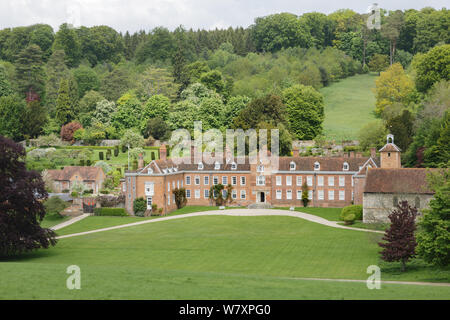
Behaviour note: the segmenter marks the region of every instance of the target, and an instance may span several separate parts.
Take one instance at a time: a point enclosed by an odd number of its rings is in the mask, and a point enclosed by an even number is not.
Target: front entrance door
[[[260,202],[263,203],[265,202],[265,192],[260,192]]]

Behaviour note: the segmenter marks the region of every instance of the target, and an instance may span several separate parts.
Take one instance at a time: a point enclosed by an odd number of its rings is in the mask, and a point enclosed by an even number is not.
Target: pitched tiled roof
[[[80,176],[82,180],[94,181],[99,173],[99,172],[104,170],[100,167],[75,166],[68,166],[61,170],[48,170],[48,173],[53,180],[70,180],[71,177],[76,174]]]
[[[379,150],[379,152],[401,152],[401,149],[393,143],[387,143],[384,147]]]
[[[290,171],[290,163],[293,162],[297,165],[295,171],[314,171],[314,165],[317,161],[320,165],[320,169],[316,172],[325,171],[358,172],[363,165],[371,158],[367,157],[294,157],[279,157],[279,171]],[[172,159],[158,160],[153,161],[144,168],[137,172],[147,173],[150,168],[155,174],[168,173],[169,171],[164,172],[164,169],[171,169],[175,168],[179,171],[215,171],[215,165],[203,162],[203,170],[198,170],[198,163],[193,162],[189,164],[183,163],[177,164]],[[233,159],[237,166],[236,171],[250,171],[249,157],[245,157],[243,163],[239,163],[238,159]],[[232,162],[223,161],[220,165],[220,171],[232,171]],[[350,169],[343,171],[344,163],[348,163]],[[378,163],[376,159],[374,163]]]
[[[427,187],[426,179],[426,175],[429,169],[419,168],[409,168],[391,169],[376,168],[368,170],[364,191],[366,193],[392,193],[425,194],[433,194],[434,192]]]
[[[370,157],[302,157],[280,157],[279,162],[279,171],[290,171],[290,163],[293,162],[297,165],[295,171],[314,171],[314,165],[317,161],[320,165],[320,171],[344,171],[343,168],[345,161],[349,166],[349,171],[359,171],[361,165],[362,167],[369,158]]]

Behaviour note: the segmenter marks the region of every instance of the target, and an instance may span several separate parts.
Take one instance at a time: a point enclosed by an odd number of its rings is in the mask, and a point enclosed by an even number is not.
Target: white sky
[[[8,27],[24,26],[36,23],[45,23],[51,25],[56,31],[59,25],[65,22],[71,22],[76,26],[108,25],[119,31],[127,31],[150,30],[157,26],[163,26],[172,30],[181,24],[186,28],[202,28],[209,29],[242,26],[246,27],[252,24],[256,17],[282,12],[289,12],[299,15],[306,12],[316,11],[325,13],[329,13],[342,8],[349,8],[363,14],[373,2],[377,2],[380,7],[390,10],[401,9],[419,9],[429,6],[439,9],[448,5],[447,0],[373,0],[369,1],[361,0],[231,0],[108,0],[0,0],[0,29]]]

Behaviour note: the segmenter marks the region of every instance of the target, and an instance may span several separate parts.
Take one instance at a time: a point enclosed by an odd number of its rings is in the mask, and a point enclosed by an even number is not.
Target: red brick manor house
[[[362,205],[365,182],[368,169],[383,167],[388,168],[397,167],[400,157],[395,145],[388,142],[385,147],[380,150],[380,159],[376,154],[376,149],[371,149],[371,157],[364,157],[360,154],[350,153],[343,157],[302,157],[295,151],[293,157],[280,157],[276,171],[271,165],[267,166],[248,163],[248,157],[244,164],[239,164],[229,156],[225,156],[223,163],[207,164],[202,162],[176,165],[172,159],[167,158],[167,151],[165,146],[160,147],[160,160],[155,160],[144,167],[141,159],[138,171],[127,172],[123,181],[122,190],[126,199],[126,208],[128,212],[133,213],[133,202],[136,198],[143,197],[147,202],[148,210],[154,204],[163,209],[164,214],[176,210],[175,197],[172,190],[182,187],[186,189],[187,205],[213,205],[209,196],[211,186],[215,184],[233,185],[231,206],[247,206],[253,204],[264,204],[274,206],[302,206],[302,186],[306,181],[309,191],[310,206],[321,207],[343,207],[353,203]]]

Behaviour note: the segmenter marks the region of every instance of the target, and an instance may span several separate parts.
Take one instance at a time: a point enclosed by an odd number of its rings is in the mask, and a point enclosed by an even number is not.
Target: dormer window
[[[198,170],[203,170],[203,167],[204,169],[203,163],[199,162],[201,163],[198,163]]]
[[[343,170],[346,171],[350,170],[349,169],[349,164],[346,162],[344,162],[343,166]]]
[[[319,162],[315,162],[314,165],[314,170],[316,171],[320,170],[320,163]]]
[[[164,174],[167,174],[167,169],[164,169],[162,170]]]
[[[220,168],[220,163],[216,162],[215,163],[215,167],[214,168],[215,170],[219,170]]]
[[[258,165],[257,168],[257,172],[264,172],[264,166],[262,165]]]
[[[293,171],[296,169],[296,165],[295,162],[292,161],[290,164],[290,170]]]
[[[231,165],[231,169],[234,170],[238,169],[237,168],[237,165],[234,161]]]
[[[148,174],[153,174],[153,170],[150,168],[147,169]]]

